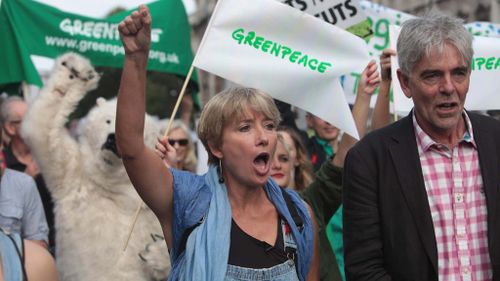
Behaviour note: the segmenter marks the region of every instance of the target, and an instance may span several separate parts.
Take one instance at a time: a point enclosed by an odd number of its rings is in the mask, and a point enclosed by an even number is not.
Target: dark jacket
[[[307,152],[313,166],[314,173],[320,170],[322,164],[326,162],[328,158],[327,154],[324,149],[322,145],[318,142],[318,137],[316,136],[311,136],[307,141]]]
[[[301,193],[302,198],[309,204],[314,214],[318,226],[318,230],[320,253],[320,281],[342,281],[341,277],[336,259],[326,233],[326,228],[331,218],[341,204],[342,196],[342,169],[335,166],[329,161],[325,161],[316,175],[315,180],[308,188]]]
[[[419,280],[438,281],[437,248],[432,219],[419,158],[411,114],[398,122],[369,134],[350,150],[346,158],[344,174],[344,236],[346,280]],[[490,118],[468,112],[471,121],[478,152],[486,199],[488,218],[488,235],[489,251],[494,281],[500,281],[500,218],[497,206],[500,201],[499,185],[500,181],[500,123]]]

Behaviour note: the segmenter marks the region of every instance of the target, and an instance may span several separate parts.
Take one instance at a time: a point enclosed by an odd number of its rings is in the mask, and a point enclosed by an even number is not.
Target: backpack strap
[[[293,203],[291,196],[288,194],[284,188],[280,188],[285,201],[287,207],[298,229],[302,232],[304,225],[302,218],[300,217],[296,208],[294,204]]]
[[[178,252],[179,254],[183,252],[185,249],[187,242],[187,240],[192,231],[197,227],[202,224],[205,219],[207,215],[208,214],[204,214],[204,215],[197,223],[190,227],[186,229],[183,233],[181,238],[179,247]]]
[[[297,262],[297,245],[295,240],[290,230],[287,222],[282,218],[283,228],[284,249],[288,258],[293,260],[293,261]],[[301,233],[304,228],[304,224],[302,219],[299,215],[296,207],[293,202],[291,197],[284,188],[280,188],[287,207],[294,222]],[[298,267],[295,268],[298,270]]]
[[[11,233],[1,228],[0,229],[0,257],[2,257],[1,262],[3,263],[4,273],[6,280],[18,280],[27,281],[27,276],[26,271],[24,265],[24,259],[25,255],[24,250],[24,241],[21,236],[17,233]]]

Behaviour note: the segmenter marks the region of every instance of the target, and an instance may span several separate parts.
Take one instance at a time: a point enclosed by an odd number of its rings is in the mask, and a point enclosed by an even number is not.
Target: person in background
[[[307,186],[311,184],[314,179],[314,175],[311,162],[309,160],[305,147],[303,143],[302,138],[297,131],[292,128],[285,126],[279,126],[277,130],[279,135],[281,135],[285,144],[285,147],[289,153],[292,169],[290,182],[287,186],[294,189],[298,191],[304,190]]]
[[[33,159],[29,148],[23,140],[20,131],[20,127],[28,107],[24,100],[17,96],[11,96],[4,100],[1,106],[0,111],[3,128],[9,141],[3,151],[7,162],[7,167],[24,172],[33,177],[40,173],[39,172],[37,164]]]
[[[313,169],[315,172],[318,171],[322,164],[328,159],[334,155],[338,148],[338,138],[340,133],[339,129],[328,122],[308,112],[306,115],[306,118],[311,125],[314,131],[314,135],[308,139],[307,146],[308,153],[310,161],[313,165]]]
[[[170,145],[174,147],[176,151],[177,158],[173,164],[174,168],[187,171],[194,172],[196,171],[197,161],[194,144],[188,128],[183,121],[179,120],[174,120],[168,133],[168,137]]]
[[[210,169],[208,173],[202,176],[174,169],[168,169],[154,151],[145,146],[143,136],[145,112],[145,93],[146,69],[151,39],[151,16],[146,6],[140,6],[139,10],[134,12],[119,24],[119,31],[125,51],[125,59],[118,99],[116,127],[116,140],[118,149],[130,179],[140,196],[157,216],[171,254],[172,268],[169,280],[236,280],[265,278],[269,280],[318,280],[319,261],[317,236],[313,216],[308,207],[295,192],[282,189],[269,179],[271,158],[276,148],[276,127],[279,122],[279,113],[270,96],[254,89],[244,88],[229,89],[214,96],[205,106],[201,114],[198,134],[209,154]],[[166,154],[170,160],[176,151],[166,140]]]
[[[45,215],[49,228],[49,248],[53,253],[55,245],[55,229],[52,197],[39,170],[37,163],[33,158],[30,149],[21,136],[21,125],[28,107],[26,102],[18,96],[10,96],[3,101],[0,107],[0,117],[3,129],[7,136],[10,142],[5,145],[2,151],[5,162],[5,166],[10,169],[26,173],[34,179],[42,201]]]
[[[41,199],[35,183],[32,178],[24,173],[7,168],[0,168],[0,228],[4,231],[10,233],[18,233],[22,239],[32,240],[34,242],[45,248],[48,248],[48,235],[49,231]],[[0,129],[0,140],[2,136]]]
[[[343,134],[338,145],[337,151],[326,161],[320,167],[312,184],[307,187],[301,194],[304,199],[311,207],[316,217],[319,229],[320,249],[320,274],[321,280],[327,281],[337,281],[344,280],[343,259],[342,248],[343,242],[338,236],[331,238],[327,231],[334,218],[334,214],[341,213],[342,197],[343,171],[345,156],[349,150],[358,140],[347,134]],[[369,107],[371,98],[380,82],[379,72],[375,61],[370,61],[362,73],[358,84],[356,98],[352,109],[352,113],[360,138],[365,135],[369,113]],[[334,222],[338,224],[338,220]]]
[[[400,69],[396,72],[404,94],[413,100],[414,108],[407,117],[368,135],[350,150],[345,161],[344,178],[344,232],[346,275],[348,280],[477,280],[500,280],[500,217],[497,210],[500,199],[500,191],[498,185],[500,181],[500,123],[492,118],[472,113],[463,109],[469,87],[473,55],[472,36],[464,27],[462,21],[445,15],[432,14],[404,22],[397,43],[397,49]]]
[[[289,145],[285,142],[282,134],[278,133],[277,138],[278,141],[276,146],[276,150],[273,157],[272,161],[271,170],[271,176],[280,187],[284,188],[288,187],[292,180],[292,176],[293,164],[290,151]]]
[[[327,237],[331,245],[339,267],[342,280],[346,280],[344,268],[343,221],[341,195],[341,189],[337,197],[331,196],[337,201],[340,197],[340,201],[326,202],[324,205],[339,206],[333,215],[327,223],[325,228]],[[344,165],[346,153],[357,141],[349,136],[345,136],[347,139],[345,144],[341,141],[338,154],[344,158],[337,158],[338,162],[332,165],[327,164],[323,165],[321,172],[317,174],[318,180],[331,188],[323,190],[336,190],[335,188],[342,185],[342,174],[343,170],[338,168]],[[390,123],[390,116],[389,107],[390,101],[389,97],[390,83],[387,78],[380,78],[379,91],[372,117],[372,130],[376,127],[383,127]],[[357,114],[353,114],[356,123],[359,129],[360,124],[363,126],[361,131],[364,136],[366,129],[366,119],[368,116],[363,114],[359,115],[359,108],[365,108],[367,112],[369,105],[364,103],[363,107],[357,106],[356,110]],[[366,75],[362,74],[358,87],[358,93],[372,94],[375,89],[372,84],[367,83]],[[391,51],[387,52],[385,50],[381,56],[381,71],[390,74],[390,63],[386,57],[392,55]],[[319,194],[320,198],[329,198],[323,194]],[[337,180],[330,182],[326,180],[332,178]],[[348,145],[345,149],[343,145]],[[328,212],[325,216],[330,216]]]

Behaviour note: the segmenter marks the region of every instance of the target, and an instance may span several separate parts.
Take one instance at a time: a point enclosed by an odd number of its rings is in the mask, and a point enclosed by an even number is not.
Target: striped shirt
[[[434,228],[438,254],[438,273],[440,281],[481,281],[491,280],[492,273],[488,249],[487,230],[487,214],[486,203],[476,144],[474,140],[472,126],[469,118],[464,110],[463,116],[466,124],[466,131],[461,141],[454,147],[450,149],[445,145],[435,142],[418,124],[413,113],[413,119],[419,155]]]

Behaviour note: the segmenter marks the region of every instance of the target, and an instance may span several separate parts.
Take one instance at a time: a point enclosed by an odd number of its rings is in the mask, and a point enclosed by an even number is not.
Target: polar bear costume
[[[97,105],[87,115],[78,142],[72,138],[65,127],[68,117],[87,92],[97,87],[99,77],[87,59],[73,53],[67,53],[56,60],[54,68],[48,82],[30,106],[22,128],[23,135],[40,167],[53,198],[55,205],[56,239],[56,260],[61,281],[114,280],[159,280],[166,277],[170,266],[166,244],[160,243],[163,250],[156,250],[157,258],[147,253],[146,246],[154,242],[152,238],[162,233],[159,222],[150,209],[143,205],[126,251],[122,251],[137,207],[141,201],[127,175],[121,160],[118,156],[114,140],[116,100],[108,101],[98,98]],[[145,132],[145,140],[148,146],[153,147],[159,130],[151,118],[146,117]]]

